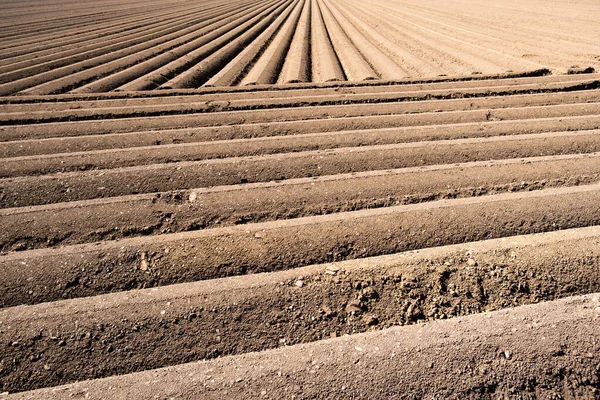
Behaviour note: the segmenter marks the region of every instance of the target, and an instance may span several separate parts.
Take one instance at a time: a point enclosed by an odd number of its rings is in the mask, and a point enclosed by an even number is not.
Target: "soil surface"
[[[193,71],[215,71],[211,83],[230,81],[231,88],[174,89],[169,91],[90,93],[72,87],[77,93],[0,97],[0,394],[17,398],[246,398],[250,397],[339,398],[425,397],[484,398],[504,397],[598,398],[597,294],[600,290],[600,76],[595,74],[547,75],[547,71],[507,75],[395,80],[384,74],[375,81],[266,85],[283,73],[311,78],[302,68],[318,68],[318,76],[368,77],[384,65],[395,71],[384,48],[370,39],[390,44],[392,33],[369,25],[371,9],[361,10],[349,0],[242,3],[234,2],[195,5],[206,13],[180,14],[190,4],[174,3],[171,9],[156,8],[148,19],[179,15],[182,30],[214,29],[186,42],[203,61]],[[123,52],[165,37],[167,20],[135,45],[140,25],[125,27]],[[40,29],[76,54],[73,42],[43,18],[39,18]],[[315,57],[273,63],[289,47],[312,50]],[[103,37],[83,28],[90,19],[75,16],[67,22],[95,43]],[[199,82],[199,76],[184,72],[162,77],[178,82]],[[52,62],[33,32],[21,38]],[[134,85],[153,85],[152,80],[129,75]],[[85,84],[111,85],[112,74]],[[404,8],[418,19],[420,4]],[[38,85],[76,78],[78,72]],[[346,65],[359,54],[367,62]],[[313,39],[320,35],[329,39],[317,46]],[[131,10],[132,25],[142,17]],[[220,63],[220,57],[230,57],[235,63]],[[459,18],[451,12],[445,25]],[[234,86],[252,80],[260,85]]]
[[[292,397],[300,399],[361,398],[483,398],[506,397],[533,398],[578,398],[593,399],[598,397],[598,377],[599,293],[500,311],[349,336],[257,353],[253,353],[132,374],[9,396],[8,399],[68,399],[82,397],[93,399],[114,398],[137,398],[141,399],[170,398],[192,399],[200,397],[212,399],[261,397],[271,399]]]
[[[89,93],[195,89],[200,87],[263,86],[274,84],[391,81],[421,77],[452,76],[478,77],[483,74],[509,74],[515,71],[547,71],[576,74],[593,71],[600,68],[597,16],[600,12],[600,4],[579,0],[550,7],[543,0],[505,1],[492,7],[485,7],[475,0],[461,1],[434,0],[424,4],[416,0],[265,0],[251,2],[242,0],[190,2],[178,0],[102,1],[93,5],[73,0],[66,9],[57,1],[43,1],[5,2],[0,20],[0,95],[41,95],[59,93]]]

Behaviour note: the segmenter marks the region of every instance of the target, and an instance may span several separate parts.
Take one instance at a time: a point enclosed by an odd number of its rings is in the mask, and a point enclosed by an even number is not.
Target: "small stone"
[[[346,311],[349,313],[358,313],[362,311],[361,305],[362,305],[360,301],[357,299],[352,301],[346,306]]]
[[[335,332],[331,332],[330,334],[330,338],[337,338],[337,332],[333,331]]]
[[[324,305],[321,307],[321,311],[326,317],[332,315],[333,313],[331,309],[331,308],[326,305]]]
[[[299,288],[303,287],[304,283],[302,280],[298,280],[295,282],[295,286],[299,287]]]
[[[197,197],[197,193],[195,192],[191,192],[189,196],[189,202],[191,203],[196,201]]]
[[[66,344],[67,343],[63,340],[60,340],[58,343],[59,346],[65,346]]]
[[[472,266],[477,266],[477,262],[474,260],[475,259],[469,258],[467,262],[467,265]]]
[[[366,315],[362,318],[364,323],[369,326],[377,325],[379,323],[378,318],[377,316],[373,315]]]
[[[255,238],[263,238],[264,236],[265,235],[261,232],[256,232],[254,235]]]
[[[511,353],[509,351],[505,350],[503,353],[506,359],[509,360],[511,359]]]
[[[47,371],[51,370],[51,368],[48,364],[44,364],[43,369]]]
[[[419,305],[415,302],[410,304],[406,311],[406,315],[409,320],[416,321],[422,318],[423,314],[422,310]]]
[[[328,265],[325,270],[325,274],[330,275],[336,275],[340,269],[339,267],[332,265]]]
[[[368,286],[370,287],[367,287],[361,291],[361,297],[365,299],[375,299],[379,297],[379,295],[377,291],[372,287]]]
[[[239,383],[243,381],[243,379],[242,378],[238,378],[234,381],[237,383]]]
[[[149,265],[147,259],[147,254],[148,253],[144,252],[141,254],[140,269],[140,270],[144,271],[148,271],[149,267]]]

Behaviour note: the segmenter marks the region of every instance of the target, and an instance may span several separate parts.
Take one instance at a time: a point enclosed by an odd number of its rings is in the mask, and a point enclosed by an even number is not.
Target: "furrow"
[[[100,75],[111,71],[123,69],[147,60],[158,54],[171,50],[181,43],[180,35],[176,34],[170,37],[167,36],[160,38],[160,44],[148,42],[124,50],[120,52],[114,52],[109,55],[109,62],[89,60],[83,63],[89,64],[93,62],[93,65],[82,71],[74,66],[70,66],[65,70],[62,78],[56,79],[53,71],[50,71],[52,79],[49,83],[38,84],[28,89],[21,90],[20,93],[27,94],[48,94],[57,92],[70,90],[79,84],[84,83],[88,80],[97,78]],[[196,35],[204,33],[204,31],[195,32]],[[39,76],[44,76],[47,74],[43,74]],[[77,71],[76,75],[72,74]],[[166,39],[170,39],[167,43]]]
[[[437,321],[291,346],[280,345],[278,349],[189,363],[170,367],[82,382],[9,396],[8,399],[69,399],[81,393],[97,399],[112,396],[143,399],[176,395],[188,399],[202,397],[207,399],[242,398],[261,396],[274,399],[294,395],[314,398],[347,396],[371,399],[407,396],[416,397],[442,394],[446,397],[484,397],[488,390],[503,393],[515,393],[515,382],[530,382],[518,393],[522,395],[550,397],[559,393],[569,396],[586,398],[595,396],[597,345],[595,339],[600,333],[596,321],[600,294],[592,293],[550,302],[456,318],[445,321]],[[283,304],[272,304],[282,310],[279,315],[272,317],[273,324],[282,325],[288,321],[301,319],[299,312],[286,312]],[[292,307],[303,308],[311,302],[298,291],[290,300]],[[254,325],[263,328],[254,335],[263,336],[274,329],[264,323],[264,317],[257,317]],[[330,331],[335,323],[313,323],[315,330],[323,326],[325,331]],[[153,358],[160,357],[164,360],[172,352],[158,350]],[[239,306],[237,317],[244,321],[247,310]],[[360,324],[359,317],[349,318],[351,326]],[[223,338],[212,333],[206,335],[216,341]],[[301,330],[289,323],[292,334]],[[493,379],[490,384],[490,372],[493,367]],[[462,371],[450,375],[446,371]],[[225,347],[216,344],[209,348]]]
[[[154,193],[0,210],[0,251],[10,251],[67,245],[137,236],[155,235],[211,228],[250,222],[259,222],[422,202],[445,198],[480,196],[505,192],[530,191],[553,187],[596,183],[600,182],[600,163],[598,153],[587,155],[574,155],[527,158],[375,171],[286,180],[278,182],[258,183]]]
[[[403,78],[407,76],[406,72],[397,64],[366,38],[362,34],[355,26],[348,21],[345,17],[331,2],[327,1],[326,4],[329,10],[353,44],[360,53],[381,79],[395,80]]]
[[[209,398],[596,398],[599,385],[597,323],[600,313],[600,105],[599,47],[592,39],[600,30],[593,16],[600,6],[580,0],[548,6],[541,0],[480,5],[474,0],[455,2],[407,0],[207,0],[203,2],[144,0],[5,0],[0,18],[0,307],[0,399]]]
[[[120,168],[6,178],[0,180],[0,208],[16,207],[132,194],[244,183],[248,183],[355,172],[474,161],[579,153],[591,153],[600,151],[600,136],[597,131],[585,132],[548,133],[505,137],[482,138],[372,146],[256,156],[133,166]]]
[[[336,54],[332,46],[330,37],[326,29],[321,8],[317,0],[311,0],[311,59],[312,70],[311,77],[314,82],[327,82],[344,80],[345,77]]]
[[[311,39],[310,41],[311,23],[311,0],[305,0],[301,15],[294,32],[288,52],[285,57],[281,72],[276,83],[285,84],[291,83],[306,82],[310,82]]]
[[[92,44],[86,47],[81,43],[76,50],[71,52],[73,54],[64,54],[54,51],[48,58],[38,57],[31,57],[23,62],[9,65],[2,68],[0,66],[0,83],[3,83],[55,69],[84,60],[109,53],[157,38],[162,37],[174,32],[190,26],[197,27],[197,23],[205,20],[205,17],[200,18],[194,14],[193,16],[176,20],[172,20],[152,25],[129,31],[125,34],[121,34],[116,39],[103,38],[101,42]]]
[[[0,178],[53,174],[72,171],[112,169],[125,167],[217,159],[225,159],[229,157],[245,157],[306,151],[325,150],[355,146],[367,147],[383,145],[384,140],[376,137],[375,144],[367,137],[349,137],[343,142],[344,136],[337,134],[313,135],[269,138],[219,142],[209,142],[189,144],[179,144],[121,149],[112,149],[71,153],[26,156],[3,159],[0,169]],[[595,148],[595,137],[600,134],[600,129],[587,131],[573,131],[544,133],[543,137],[567,137],[572,144],[565,149],[587,152]],[[392,144],[403,143],[403,140],[388,140]],[[423,145],[432,145],[430,141]],[[301,166],[305,163],[298,161]],[[557,150],[551,149],[550,153]],[[463,144],[468,146],[469,142]]]
[[[297,57],[293,53],[289,53],[288,51],[302,11],[310,1],[304,0],[297,3],[296,7],[279,31],[276,36],[259,58],[252,66],[246,76],[241,80],[240,85],[269,84],[276,83],[280,71],[285,60],[286,56]]]
[[[235,57],[202,85],[207,87],[222,86],[229,86],[240,81],[246,72],[250,69],[252,65],[264,52],[267,47],[273,42],[274,38],[281,29],[282,26],[291,14],[296,14],[293,10],[299,10],[301,3],[299,0],[294,2],[289,3],[277,17],[274,13],[271,19],[267,19],[260,29],[265,29]]]
[[[200,143],[205,143],[205,148],[224,149],[223,154],[230,154],[236,148],[243,148],[250,154],[257,152],[268,153],[268,148],[279,148],[286,143],[294,143],[296,151],[309,150],[327,143],[333,147],[359,147],[357,146],[416,142],[419,141],[518,135],[551,132],[555,129],[565,131],[575,131],[600,129],[600,115],[589,116],[518,119],[512,120],[407,126],[398,128],[373,128],[374,123],[357,127],[363,129],[353,130],[336,130],[335,126],[319,126],[307,130],[301,123],[259,124],[248,124],[229,127],[181,129],[108,134],[13,141],[0,143],[0,158],[18,157],[47,154],[93,151],[98,150]],[[267,145],[267,148],[256,148],[255,144]],[[319,132],[320,128],[330,128],[324,132]]]
[[[518,193],[508,193],[481,197],[434,201],[425,203],[365,210],[179,233],[69,246],[61,248],[32,250],[10,254],[0,258],[4,278],[0,283],[0,301],[5,307],[113,292],[230,276],[291,269],[319,263],[368,257],[443,245],[463,243],[486,239],[598,225],[600,221],[600,211],[597,199],[600,194],[600,184]]]
[[[140,91],[154,89],[165,83],[170,79],[216,51],[245,31],[269,11],[272,7],[273,2],[268,2],[252,8],[250,12],[245,12],[240,16],[238,12],[230,18],[222,19],[213,26],[210,26],[205,35],[197,40],[179,47],[173,51],[147,61],[139,65],[125,70],[112,78],[108,77],[106,81],[112,82],[109,88],[118,91]],[[73,91],[77,93],[88,92],[101,89],[92,85]],[[114,87],[113,82],[119,83],[119,87]],[[97,84],[105,84],[104,81]],[[127,79],[132,81],[126,83]]]
[[[319,4],[320,10],[333,47],[339,60],[345,76],[349,81],[361,81],[380,78],[356,48],[343,30],[339,23],[332,14],[325,2],[321,0],[316,0]]]
[[[253,49],[250,45],[272,22],[275,19],[292,3],[292,0],[276,3],[276,8],[270,9],[268,13],[251,25],[248,30],[243,33],[233,41],[228,41],[224,46],[208,57],[202,60],[185,71],[163,84],[159,86],[159,89],[195,88],[201,86],[205,83],[214,75],[229,64],[229,62],[240,54]]]
[[[1,139],[5,141],[25,139],[70,136],[80,136],[93,134],[131,132],[141,130],[151,130],[250,124],[262,123],[266,125],[287,122],[291,125],[295,122],[311,120],[310,127],[304,121],[302,131],[326,131],[322,126],[335,125],[337,130],[352,129],[352,125],[364,124],[368,128],[378,128],[424,124],[471,122],[525,118],[540,118],[556,116],[578,116],[598,114],[600,103],[595,102],[598,92],[585,93],[549,94],[522,96],[513,96],[510,102],[505,98],[472,99],[451,101],[411,102],[304,107],[263,110],[251,110],[164,116],[151,116],[132,118],[105,119],[70,122],[0,126]],[[404,125],[397,125],[401,120]]]
[[[296,97],[288,96],[278,98],[228,99],[212,95],[191,97],[183,101],[171,100],[165,104],[146,100],[139,104],[129,104],[112,108],[110,104],[101,104],[101,107],[84,107],[85,103],[69,110],[51,110],[35,111],[29,106],[27,111],[15,112],[14,110],[23,107],[0,106],[0,124],[22,124],[46,122],[71,121],[106,118],[121,118],[139,115],[161,115],[203,113],[225,111],[285,108],[296,108],[302,106],[311,106],[409,102],[429,100],[441,100],[486,98],[494,97],[498,103],[504,97],[528,94],[547,94],[556,96],[561,92],[567,99],[579,94],[579,101],[598,99],[598,94],[592,89],[600,86],[600,80],[583,80],[568,83],[528,84],[499,87],[486,87],[461,90],[448,90],[386,91],[378,92],[376,96],[372,93],[335,93],[326,95],[300,96]],[[468,101],[453,101],[445,104],[464,104]],[[441,104],[443,103],[430,102],[426,104]],[[469,104],[474,104],[472,99]]]
[[[5,95],[20,92],[27,94],[50,94],[74,86],[78,83],[88,79],[97,78],[97,76],[112,70],[114,67],[123,68],[144,60],[146,58],[156,54],[170,50],[180,42],[180,36],[187,34],[193,34],[198,27],[193,26],[149,41],[103,55],[62,67],[0,85],[0,94]]]
[[[259,99],[265,101],[269,99],[276,100],[285,97],[298,97],[355,94],[369,94],[375,98],[389,92],[433,92],[444,90],[454,90],[459,94],[464,90],[478,89],[496,92],[502,88],[519,87],[530,86],[536,88],[556,87],[565,90],[577,84],[587,84],[591,90],[596,81],[600,80],[600,74],[578,75],[544,75],[542,70],[539,75],[526,77],[515,74],[501,79],[495,76],[483,75],[479,78],[465,77],[443,77],[428,79],[408,79],[393,81],[374,81],[359,83],[338,82],[317,86],[312,84],[280,85],[265,85],[245,87],[202,88],[195,90],[154,92],[150,91],[131,93],[115,92],[87,94],[63,94],[36,96],[0,97],[0,104],[4,112],[16,111],[21,107],[28,107],[30,111],[43,110],[61,110],[78,107],[83,108],[159,104],[195,102],[199,99],[215,101],[222,100],[236,100]]]

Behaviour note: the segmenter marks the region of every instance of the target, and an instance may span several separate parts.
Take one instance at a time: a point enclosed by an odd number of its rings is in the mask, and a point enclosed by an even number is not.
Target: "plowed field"
[[[600,67],[600,6],[594,2],[510,2],[379,0],[154,1],[102,0],[93,3],[49,1],[4,2],[0,20],[0,343],[0,399],[115,399],[585,398],[600,398],[600,76],[587,67]]]
[[[530,304],[600,292],[600,89],[599,74],[443,80],[427,83],[348,85],[318,88],[266,87],[259,90],[210,89],[170,95],[112,94],[6,97],[1,100],[0,233],[0,267],[1,391],[22,392],[13,398],[70,398],[74,396],[131,398],[263,397],[385,397],[399,394],[486,397],[486,393],[530,393],[596,396],[598,346],[586,339],[597,334],[597,295],[534,306]],[[465,378],[458,381],[439,377],[457,368]],[[51,387],[99,377],[103,379],[57,388]],[[389,374],[407,363],[406,375]],[[538,346],[542,335],[548,346]]]
[[[549,5],[542,0],[504,1],[489,5],[473,0],[464,1],[368,0],[263,0],[252,2],[242,0],[216,1],[102,1],[98,3],[42,1],[5,1],[0,19],[0,95],[18,94],[84,93],[196,88],[203,86],[257,85],[274,83],[385,80],[446,75],[486,74],[546,69],[563,74],[572,67],[600,67],[600,29],[597,22],[600,6],[597,2],[581,1]]]

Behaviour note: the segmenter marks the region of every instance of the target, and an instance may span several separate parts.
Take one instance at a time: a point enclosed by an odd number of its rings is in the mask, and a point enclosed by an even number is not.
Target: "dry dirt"
[[[473,1],[352,0],[164,1],[100,0],[94,3],[29,0],[4,2],[0,21],[0,385],[0,399],[391,398],[600,398],[600,201],[600,76],[586,67],[600,67],[599,5],[581,0],[552,5],[535,0],[485,4]]]
[[[207,91],[174,96],[73,95],[4,98],[2,106],[1,229],[0,329],[2,336],[0,375],[1,391],[24,391],[121,374],[126,388],[128,373],[282,347],[283,356],[298,360],[300,348],[287,346],[406,325],[470,315],[600,291],[597,274],[600,213],[600,135],[598,75],[450,79],[434,82],[247,91]],[[406,377],[422,373],[429,363],[455,369],[461,358],[428,358],[374,397],[398,393],[486,397],[492,393],[571,393],[594,397],[598,381],[591,363],[571,364],[567,372],[548,358],[549,378],[535,381],[542,349],[524,352],[521,367],[481,366],[490,350],[484,347],[465,371],[485,370],[467,383],[444,386],[436,380],[406,389]],[[280,386],[302,398],[333,396],[321,380],[334,359],[327,357],[314,385],[266,383],[260,391],[281,395]],[[255,386],[202,385],[177,383],[179,396],[247,397]],[[586,342],[555,333],[563,348],[596,355]],[[367,385],[344,383],[349,396],[364,396]],[[50,392],[32,392],[24,396],[63,396],[75,389],[68,388]],[[531,339],[524,333],[511,344],[515,350]],[[342,376],[343,383],[356,378],[354,372]],[[241,357],[239,368],[254,368]],[[292,380],[305,380],[294,373],[286,375]],[[372,338],[384,347],[386,338]]]
[[[596,2],[579,0],[550,6],[543,0],[504,1],[489,5],[474,0],[460,1],[433,0],[426,3],[413,0],[265,0],[250,2],[241,0],[192,2],[179,0],[135,2],[131,0],[102,1],[93,5],[76,1],[63,8],[57,0],[46,2],[29,0],[4,2],[0,25],[0,95],[18,94],[86,93],[258,85],[310,82],[389,80],[423,77],[490,74],[548,69],[555,73],[575,72],[600,67],[600,30],[597,23],[600,7]]]

